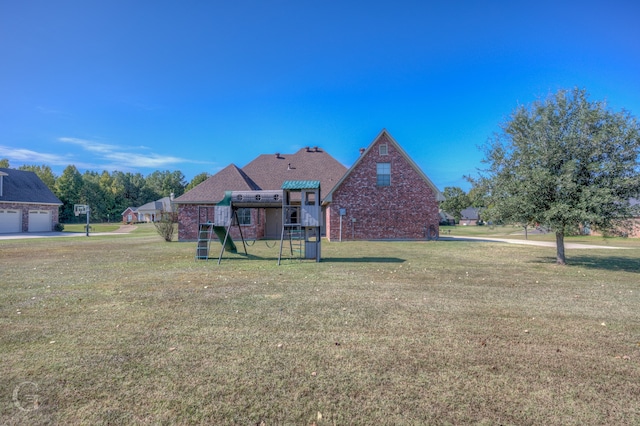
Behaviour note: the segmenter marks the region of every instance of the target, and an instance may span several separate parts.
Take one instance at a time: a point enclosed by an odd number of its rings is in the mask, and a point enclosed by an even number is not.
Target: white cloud
[[[142,147],[126,147],[98,142],[84,139],[68,137],[59,137],[58,141],[79,146],[84,150],[92,153],[96,155],[97,159],[106,161],[110,164],[102,166],[102,168],[117,169],[156,168],[161,168],[184,163],[209,164],[209,162],[196,161],[170,155],[164,155],[153,153],[139,153],[134,150],[141,150],[148,151],[150,148]]]
[[[36,109],[39,112],[46,115],[47,115],[68,116],[69,114],[63,111],[43,106],[37,106]]]
[[[79,146],[86,150],[91,152],[104,153],[108,153],[120,149],[118,146],[91,141],[77,138],[62,137],[57,139],[62,142],[74,144]]]
[[[115,163],[130,167],[136,167],[153,168],[164,167],[175,164],[183,163],[191,161],[182,158],[170,156],[165,156],[154,154],[147,155],[123,152],[112,152],[105,155],[105,158]]]
[[[0,146],[0,157],[7,158],[11,161],[34,163],[40,163],[52,165],[67,165],[74,161],[67,156],[62,156],[54,154],[43,153],[27,149],[15,148],[3,146]]]
[[[183,164],[214,164],[211,162],[191,160],[171,155],[163,155],[151,152],[150,148],[142,147],[126,147],[83,139],[68,137],[61,137],[56,140],[63,143],[74,145],[80,148],[71,150],[72,152],[61,154],[54,154],[21,148],[16,148],[0,145],[0,158],[7,158],[12,166],[17,166],[21,164],[45,164],[53,167],[73,165],[80,169],[91,170],[102,170],[136,172],[140,169],[158,169],[173,168]]]

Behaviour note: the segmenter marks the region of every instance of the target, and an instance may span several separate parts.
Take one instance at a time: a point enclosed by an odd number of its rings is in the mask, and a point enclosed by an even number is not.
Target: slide
[[[226,227],[222,226],[214,226],[213,229],[215,233],[218,237],[221,243],[223,243],[225,239],[226,233],[227,232]],[[226,250],[233,253],[237,253],[237,249],[236,246],[231,237],[231,235],[229,235],[226,242],[225,249]]]

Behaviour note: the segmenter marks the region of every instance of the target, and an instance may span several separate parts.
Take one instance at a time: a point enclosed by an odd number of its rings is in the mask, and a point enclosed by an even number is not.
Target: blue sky
[[[636,1],[393,1],[160,1],[2,1],[0,5],[0,158],[9,158],[11,165],[48,164],[58,174],[71,163],[81,170],[120,170],[148,174],[155,170],[182,170],[188,181],[200,172],[214,173],[231,163],[243,167],[260,153],[292,153],[305,146],[319,146],[348,167],[381,130],[385,127],[442,191],[446,186],[469,187],[461,176],[475,173],[483,154],[478,149],[518,105],[527,104],[561,88],[584,87],[594,100],[607,100],[612,110],[625,109],[640,117],[640,3]]]

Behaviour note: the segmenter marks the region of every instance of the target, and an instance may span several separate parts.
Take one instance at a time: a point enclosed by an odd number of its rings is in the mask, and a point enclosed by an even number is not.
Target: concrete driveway
[[[25,232],[21,233],[16,233],[0,234],[0,240],[24,239],[43,238],[77,237],[82,236],[86,236],[85,232],[80,233],[70,232]],[[122,235],[126,234],[136,229],[136,226],[130,225],[124,225],[112,232],[90,232],[88,236]]]

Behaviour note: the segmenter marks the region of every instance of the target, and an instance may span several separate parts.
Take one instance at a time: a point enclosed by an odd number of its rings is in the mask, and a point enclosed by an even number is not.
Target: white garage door
[[[29,219],[28,232],[49,232],[52,230],[51,223],[51,211],[35,210],[29,210]]]
[[[16,210],[0,209],[0,233],[10,233],[21,232],[21,210]]]

